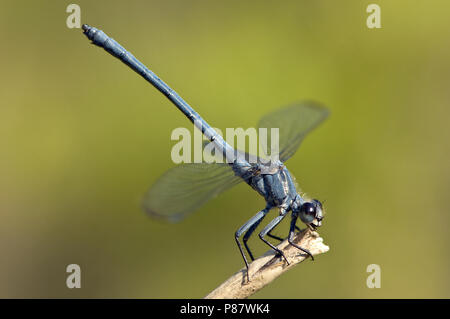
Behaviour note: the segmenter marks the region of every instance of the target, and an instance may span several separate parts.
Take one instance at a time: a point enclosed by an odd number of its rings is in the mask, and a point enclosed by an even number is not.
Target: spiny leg
[[[252,261],[254,261],[254,257],[247,243],[247,242],[249,238],[264,218],[267,215],[264,215],[248,229],[243,238],[243,242],[246,249]]]
[[[277,252],[284,258],[289,266],[289,262],[286,257],[284,253],[279,249],[266,240],[264,237],[265,236],[275,228],[282,220],[286,215],[287,212],[283,209],[280,213],[280,215],[273,219],[259,234],[259,238]]]
[[[248,240],[255,230],[259,225],[262,221],[266,215],[264,215],[264,216],[251,226],[245,234],[243,238],[243,242],[246,249],[253,262],[254,260],[254,258],[252,253],[247,243],[249,241]],[[274,235],[273,236],[270,232],[266,235],[274,239],[281,241],[285,240],[285,237],[284,239]]]
[[[268,236],[281,242],[282,241],[283,241],[287,238],[282,238],[275,235],[272,235],[270,231],[267,235]],[[299,232],[302,232],[302,228],[301,230],[297,225],[295,225],[295,229]]]
[[[309,255],[311,258],[311,260],[314,260],[314,258],[310,251],[295,244],[293,241],[294,236],[296,227],[297,214],[293,213],[292,213],[290,229],[288,239],[289,244],[290,244],[295,247]]]
[[[257,213],[256,215],[249,220],[236,231],[235,235],[235,239],[241,254],[244,260],[247,270],[247,279],[249,282],[249,275],[248,273],[249,265],[246,257],[241,244],[239,240],[239,237],[250,229],[255,223],[259,223],[264,217],[268,212],[271,208],[267,207],[266,208]]]
[[[273,235],[269,232],[267,235],[267,236],[280,241],[280,242],[284,240],[284,239],[275,235]]]

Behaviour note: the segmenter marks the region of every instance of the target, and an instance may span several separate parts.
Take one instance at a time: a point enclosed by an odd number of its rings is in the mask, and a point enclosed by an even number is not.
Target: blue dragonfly
[[[284,164],[297,150],[305,136],[328,116],[328,110],[312,102],[305,102],[282,108],[261,118],[257,128],[278,128],[278,156],[268,161],[233,148],[190,106],[172,89],[156,75],[113,39],[100,30],[85,24],[82,28],[84,33],[92,43],[104,49],[139,74],[163,94],[201,131],[208,141],[214,145],[215,150],[226,158],[226,163],[188,163],[179,165],[169,170],[159,178],[146,194],[142,206],[151,216],[173,222],[179,221],[222,192],[242,182],[247,183],[265,199],[266,205],[235,232],[235,239],[248,271],[249,263],[239,238],[243,235],[243,244],[250,258],[255,259],[247,243],[252,234],[271,209],[278,209],[279,214],[267,224],[259,234],[259,238],[274,250],[289,264],[288,260],[283,252],[267,240],[266,236],[279,240],[284,240],[270,233],[291,211],[291,219],[288,237],[288,242],[315,260],[310,251],[297,245],[293,241],[295,230],[300,230],[296,224],[298,218],[312,230],[321,226],[324,215],[321,202],[315,199],[308,201],[297,192],[295,181]],[[272,136],[268,133],[268,140]]]

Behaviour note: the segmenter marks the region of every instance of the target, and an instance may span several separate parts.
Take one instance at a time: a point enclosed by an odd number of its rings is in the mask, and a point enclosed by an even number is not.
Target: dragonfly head
[[[323,214],[323,210],[321,202],[315,199],[314,199],[309,202],[302,203],[298,210],[298,214],[301,220],[312,230],[314,230],[322,225]]]

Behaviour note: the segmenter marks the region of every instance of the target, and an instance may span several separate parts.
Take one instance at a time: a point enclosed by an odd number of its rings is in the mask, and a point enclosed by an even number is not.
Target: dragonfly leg
[[[285,240],[287,238],[282,238],[272,234],[271,233],[270,231],[267,235],[269,237],[277,240],[280,241],[280,242]],[[296,225],[295,224],[295,229],[299,232],[303,231],[301,230],[303,229],[301,229]]]
[[[253,224],[246,232],[243,238],[243,242],[246,249],[252,261],[254,261],[254,257],[247,243],[248,240],[253,233],[255,229],[256,229],[263,219],[264,219],[265,215],[263,215],[260,219]]]
[[[299,227],[296,226],[297,215],[293,213],[292,216],[289,234],[288,239],[289,244],[290,244],[295,247],[304,252],[311,257],[311,260],[314,260],[314,258],[310,251],[307,249],[301,247],[293,243],[294,233],[295,235],[295,229]]]
[[[257,224],[259,224],[266,214],[269,212],[270,208],[266,206],[266,208],[257,213],[256,215],[249,220],[236,231],[235,235],[235,239],[241,254],[244,260],[247,270],[247,279],[249,282],[249,276],[248,272],[249,264],[246,257],[241,244],[239,240],[239,237],[250,229],[253,225]],[[253,257],[251,254],[250,252],[251,257]],[[255,229],[257,225],[254,227]],[[249,237],[250,235],[246,236]]]
[[[284,239],[275,235],[273,235],[269,232],[267,235],[267,236],[280,241],[280,242],[284,240]]]
[[[259,225],[262,221],[266,215],[265,215],[255,223],[248,229],[243,238],[243,242],[246,249],[253,262],[254,260],[254,258],[252,253],[247,243],[248,240],[255,230]],[[266,235],[274,239],[281,241],[285,240],[284,239],[274,235],[273,236],[270,232]]]
[[[267,234],[273,230],[282,220],[286,215],[287,211],[283,210],[280,214],[280,215],[273,219],[259,234],[259,238],[273,249],[283,257],[289,266],[289,262],[283,252],[268,241],[264,238]]]

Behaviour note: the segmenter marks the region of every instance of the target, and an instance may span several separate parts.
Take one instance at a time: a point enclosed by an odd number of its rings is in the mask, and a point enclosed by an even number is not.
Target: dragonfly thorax
[[[247,184],[248,184],[262,196],[266,199],[267,205],[273,207],[290,206],[293,201],[296,197],[297,193],[295,185],[288,169],[280,162],[276,165],[270,165],[261,163],[257,164],[251,164],[233,163],[233,169],[237,175],[244,179]]]

